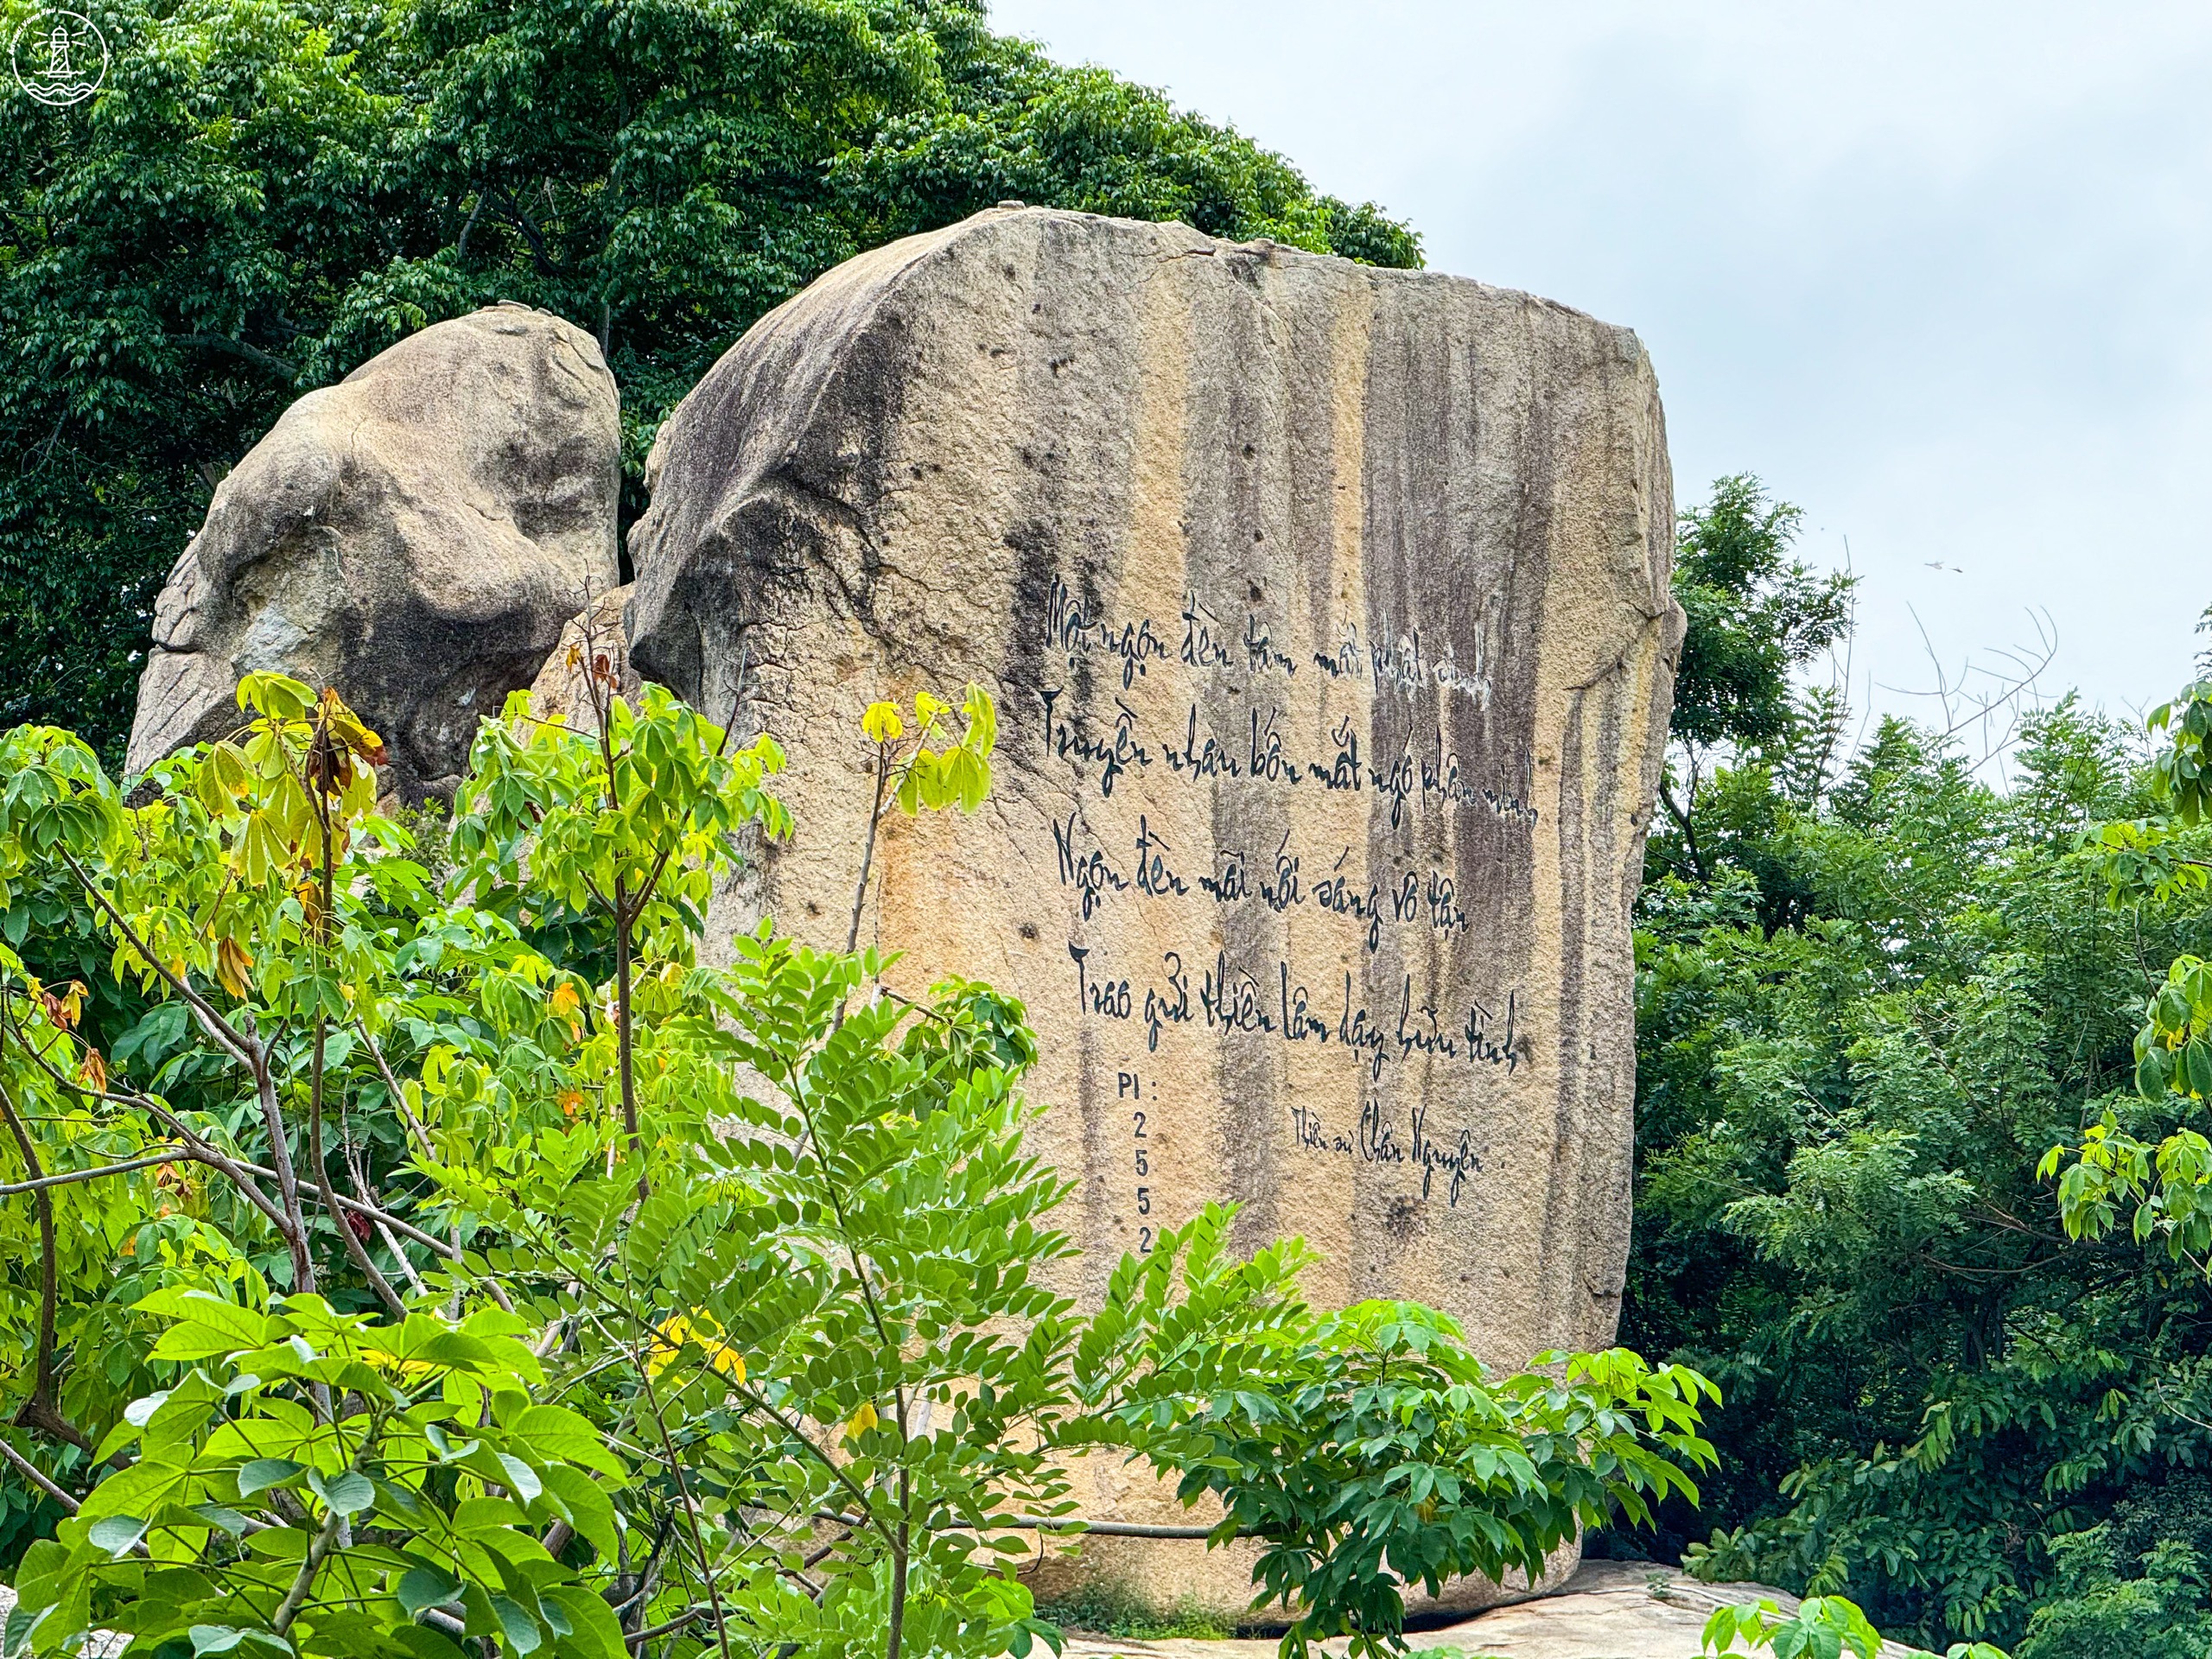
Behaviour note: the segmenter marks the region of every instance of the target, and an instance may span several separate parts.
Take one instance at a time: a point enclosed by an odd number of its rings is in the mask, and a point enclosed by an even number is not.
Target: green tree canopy
[[[1797,708],[1796,671],[1846,636],[1853,580],[1847,573],[1818,573],[1787,556],[1802,518],[1799,507],[1770,500],[1758,478],[1746,473],[1718,480],[1706,505],[1684,511],[1677,544],[1675,591],[1686,613],[1688,627],[1677,674],[1671,731],[1675,740],[1704,750],[1724,745],[1751,751],[1784,737]]]
[[[73,110],[48,110],[9,86],[0,141],[0,728],[30,719],[69,724],[112,754],[128,723],[154,594],[203,516],[213,486],[292,400],[423,325],[504,298],[548,308],[596,334],[623,388],[631,488],[661,416],[753,320],[836,262],[891,237],[947,223],[1002,200],[1187,221],[1214,235],[1274,239],[1390,265],[1418,264],[1417,239],[1374,209],[1316,195],[1283,160],[1097,69],[1068,69],[988,29],[981,6],[960,0],[118,0],[89,7],[115,52],[104,91]],[[11,32],[28,6],[9,0]]]
[[[2178,776],[2212,716],[2184,696],[2163,766],[2149,765],[2139,736],[2069,697],[2026,722],[2001,774],[1971,766],[1951,742],[1895,719],[1849,744],[1840,700],[1791,677],[1812,639],[1834,638],[1841,586],[1788,564],[1789,515],[1744,480],[1722,480],[1710,505],[1685,515],[1679,589],[1693,616],[1677,766],[1702,756],[1700,786],[1653,836],[1638,929],[1638,1188],[1623,1339],[1694,1364],[1723,1384],[1722,1470],[1696,1519],[1677,1510],[1644,1548],[1690,1550],[1702,1572],[1854,1597],[1884,1628],[1935,1644],[1987,1635],[2035,1659],[2089,1652],[2164,1652],[2212,1620],[2203,1587],[2212,1525],[2199,1470],[2212,1458],[2212,1367],[2201,1280],[2169,1240],[2200,1247],[2204,1230],[2126,1237],[2131,1194],[2082,1177],[2076,1198],[2118,1211],[2119,1236],[2067,1224],[2060,1189],[2037,1166],[2115,1115],[2114,1150],[2173,1127],[2186,1103],[2139,1098],[2139,1049],[2189,1045],[2174,1020],[2139,1031],[2171,961],[2212,939],[2201,872],[2204,832],[2158,819],[2159,772]]]
[[[1788,556],[1802,514],[1796,505],[1771,501],[1756,476],[1740,474],[1715,481],[1709,501],[1681,514],[1674,586],[1688,624],[1676,677],[1669,757],[1660,795],[1674,833],[1656,842],[1664,868],[1706,882],[1727,861],[1758,858],[1767,807],[1759,791],[1728,790],[1718,802],[1700,799],[1719,764],[1731,761],[1743,779],[1770,778],[1778,785],[1774,801],[1805,804],[1819,793],[1834,759],[1843,710],[1840,692],[1800,690],[1800,671],[1847,635],[1854,579],[1846,572],[1819,574]],[[1803,899],[1771,865],[1762,872],[1763,917],[1774,921]]]

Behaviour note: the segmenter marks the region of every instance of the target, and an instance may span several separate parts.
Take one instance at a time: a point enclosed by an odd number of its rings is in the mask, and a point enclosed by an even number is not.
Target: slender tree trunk
[[[1697,785],[1697,768],[1693,761],[1688,778],[1688,806],[1678,804],[1665,777],[1662,777],[1659,791],[1662,804],[1682,835],[1686,853],[1700,882],[1710,883],[1710,873],[1698,844],[1694,822],[1694,800]]]
[[[846,950],[849,955],[856,949],[879,827],[881,819],[888,776],[888,746],[880,744],[878,769],[872,806],[864,839],[862,860],[849,929]]]
[[[320,1014],[315,1020],[311,1074],[309,1121],[309,1159],[317,1187],[349,1259],[395,1317],[405,1318],[405,1303],[372,1261],[340,1205],[328,1174],[323,1134],[323,1107],[327,1020]]]
[[[313,1294],[319,1286],[308,1247],[307,1225],[281,1107],[277,1098],[268,1047],[249,1025],[247,1035],[251,1046],[251,1065],[257,1095],[271,1144],[270,1153],[279,1204],[285,1217],[283,1226],[294,1273],[294,1291]]]
[[[340,1203],[328,1173],[323,1130],[327,1015],[318,1011],[315,1023],[310,1086],[309,1156],[318,1190],[348,1257],[396,1318],[405,1318],[404,1301],[374,1263]],[[328,797],[323,792],[331,777],[327,760],[325,772],[315,782],[315,804],[321,832],[320,866],[321,910],[315,931],[318,946],[327,954],[334,913],[334,878]],[[319,739],[327,752],[330,739],[326,728]]]
[[[902,1466],[899,1478],[900,1517],[893,1554],[893,1570],[886,1659],[900,1659],[910,1564],[911,1522],[909,1515],[910,1480],[909,1471]]]
[[[61,1414],[55,1398],[55,1361],[58,1285],[58,1248],[50,1192],[41,1185],[31,1192],[40,1230],[41,1283],[38,1341],[34,1391],[15,1417],[16,1424],[69,1442],[89,1452],[92,1444]],[[41,1179],[45,1174],[34,1142],[10,1095],[0,1090],[0,1105],[32,1180]]]
[[[616,1024],[620,1098],[632,1157],[639,1162],[638,1192],[640,1201],[649,1197],[651,1191],[643,1158],[640,1120],[635,1094],[632,999],[632,965],[631,926],[625,886],[618,875],[613,890],[616,910]]]

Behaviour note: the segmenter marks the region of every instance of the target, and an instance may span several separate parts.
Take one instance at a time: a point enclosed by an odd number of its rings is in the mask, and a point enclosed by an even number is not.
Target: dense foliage
[[[87,0],[115,54],[105,88],[80,107],[50,110],[0,85],[0,728],[31,719],[71,726],[111,756],[126,726],[155,592],[204,514],[213,487],[290,401],[426,323],[505,298],[550,308],[597,335],[625,391],[626,456],[633,483],[661,416],[754,318],[851,253],[1009,200],[1160,219],[1401,266],[1419,264],[1415,238],[1373,209],[1315,195],[1283,161],[1098,69],[1067,69],[990,30],[971,0]],[[29,6],[8,0],[0,17],[11,36]]]
[[[2204,1468],[2212,1450],[2212,1328],[2206,1324],[2202,1221],[2171,1251],[2172,1232],[2146,1228],[2144,1244],[2063,1213],[2046,1153],[2112,1118],[2110,1147],[2171,1127],[2185,1103],[2139,1098],[2138,1027],[2173,957],[2212,950],[2212,920],[2189,874],[2187,826],[2164,831],[2158,775],[2135,733],[2067,699],[2027,722],[1999,779],[1929,733],[1891,719],[1853,741],[1834,692],[1748,698],[1757,720],[1719,721],[1791,660],[1789,641],[1834,639],[1840,594],[1788,562],[1792,516],[1735,479],[1684,522],[1684,580],[1694,595],[1683,703],[1700,726],[1675,758],[1678,802],[1691,760],[1704,762],[1688,822],[1663,820],[1653,839],[1638,942],[1641,1173],[1624,1339],[1700,1364],[1727,1394],[1714,1433],[1725,1459],[1700,1517],[1678,1513],[1642,1547],[1683,1548],[1705,1573],[1855,1595],[1885,1629],[2015,1642],[2027,1656],[2165,1649],[2086,1639],[2085,1630],[2174,1643],[2207,1620]],[[2202,1020],[2212,978],[2183,963],[2167,1011]],[[2170,1074],[2198,1075],[2185,1029]],[[1716,562],[1716,527],[1751,550]],[[2212,711],[2176,716],[2193,743]],[[2184,1193],[2160,1197],[2164,1215],[2190,1209]]]
[[[1052,1217],[1071,1184],[1026,1153],[1020,1077],[1037,1050],[1018,1008],[980,985],[948,982],[920,1005],[886,991],[875,953],[809,951],[760,929],[716,969],[697,951],[705,898],[747,835],[783,834],[771,739],[741,746],[657,686],[626,702],[599,664],[589,730],[535,717],[526,692],[480,729],[450,823],[415,834],[376,812],[382,746],[332,693],[251,674],[236,737],[164,761],[128,799],[79,739],[31,725],[0,736],[0,1341],[13,1422],[0,1446],[35,1540],[21,1551],[10,1651],[75,1652],[91,1630],[128,1632],[146,1652],[619,1659],[629,1652],[995,1656],[1055,1637],[1013,1569],[1046,1535],[1082,1530],[1065,1466],[1078,1454],[1138,1459],[1219,1510],[1212,1536],[1260,1540],[1255,1597],[1287,1618],[1286,1659],[1336,1636],[1365,1656],[1398,1645],[1406,1585],[1541,1566],[1582,1529],[1694,1492],[1704,1379],[1624,1353],[1548,1357],[1545,1373],[1491,1380],[1442,1315],[1394,1301],[1319,1313],[1299,1297],[1300,1240],[1234,1256],[1230,1211],[1211,1208],[1113,1269],[1101,1306],[1085,1313],[1058,1286],[1071,1247]],[[878,815],[976,809],[989,789],[995,713],[972,688],[959,711],[932,697],[867,711]],[[857,908],[870,882],[873,829],[853,853]]]

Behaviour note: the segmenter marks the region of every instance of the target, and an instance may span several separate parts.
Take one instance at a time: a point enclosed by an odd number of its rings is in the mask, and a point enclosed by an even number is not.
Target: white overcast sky
[[[1137,79],[1287,156],[1319,189],[1382,205],[1422,232],[1431,267],[1541,293],[1636,328],[1654,356],[1667,406],[1678,497],[1694,501],[1716,474],[1749,469],[1807,512],[1803,555],[1863,576],[1854,696],[1925,716],[1932,709],[1897,695],[1935,682],[1921,626],[1949,668],[2037,637],[2029,613],[2048,613],[2059,645],[2046,685],[2074,685],[2117,715],[2159,700],[2190,677],[2196,615],[2212,599],[2212,516],[2206,503],[2212,384],[2212,4],[1735,1],[1494,4],[1493,0],[994,0],[995,26]]]

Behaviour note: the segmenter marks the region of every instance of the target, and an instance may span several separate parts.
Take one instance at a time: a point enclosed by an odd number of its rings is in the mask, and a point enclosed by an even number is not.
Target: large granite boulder
[[[528,685],[587,598],[618,584],[619,397],[613,378],[590,335],[548,313],[504,304],[422,330],[371,359],[340,383],[302,397],[218,487],[203,527],[178,559],[160,598],[127,757],[131,772],[237,724],[236,687],[243,673],[271,669],[340,690],[385,737],[392,757],[391,780],[406,800],[454,787],[480,715],[497,713],[507,692]]]
[[[1050,1107],[1032,1144],[1078,1185],[1063,1217],[1082,1249],[1068,1287],[1095,1297],[1116,1261],[1215,1200],[1236,1199],[1245,1243],[1297,1231],[1326,1254],[1308,1287],[1322,1300],[1415,1297],[1452,1311],[1497,1366],[1613,1338],[1628,1243],[1634,1059],[1630,914],[1662,760],[1681,620],[1669,591],[1674,506],[1656,378],[1634,334],[1525,294],[1095,215],[997,210],[847,262],[753,327],[671,415],[655,448],[652,505],[633,531],[632,654],[639,668],[721,717],[749,661],[742,728],[767,727],[788,746],[798,838],[754,865],[720,908],[723,931],[762,912],[813,943],[842,944],[872,784],[857,718],[871,699],[987,685],[1001,709],[995,796],[978,815],[891,822],[861,938],[905,949],[893,978],[908,994],[951,973],[1020,995],[1045,1040],[1030,1092]],[[1085,1557],[1156,1603],[1242,1607],[1244,1566],[1176,1541]],[[1148,1477],[1102,1459],[1077,1481],[1083,1512],[1098,1518],[1188,1520]]]

